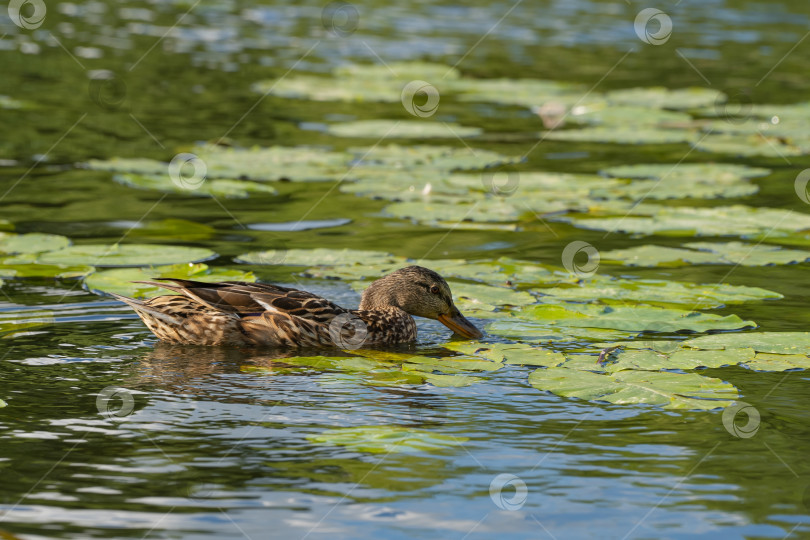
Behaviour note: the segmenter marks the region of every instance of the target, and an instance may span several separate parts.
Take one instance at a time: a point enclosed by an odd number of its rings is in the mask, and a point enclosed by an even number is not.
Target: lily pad
[[[257,252],[251,252],[240,255],[236,258],[237,262],[248,264],[279,264],[295,266],[337,266],[368,265],[394,263],[404,261],[404,258],[394,256],[388,253],[366,250],[317,248],[309,249],[273,250]]]
[[[541,134],[541,138],[550,140],[621,144],[669,144],[688,143],[697,140],[697,136],[695,132],[682,129],[672,129],[644,126],[596,126],[576,129],[565,129],[549,131]]]
[[[640,235],[665,234],[672,236],[689,236],[700,235],[723,236],[741,236],[766,234],[770,231],[801,231],[810,228],[810,215],[782,209],[770,208],[757,208],[741,205],[714,207],[697,207],[668,206],[653,204],[639,204],[621,217],[595,218],[560,216],[558,220],[571,222],[577,226],[589,229],[631,233]]]
[[[124,185],[137,188],[200,196],[234,198],[245,198],[253,194],[259,193],[277,195],[277,190],[273,187],[255,182],[224,179],[203,179],[187,182],[175,181],[166,173],[159,175],[127,174],[118,174],[114,176],[114,180]]]
[[[451,342],[444,345],[446,348],[463,353],[488,359],[495,362],[502,362],[506,364],[512,364],[551,367],[559,366],[566,360],[562,353],[518,343],[508,343],[486,344],[478,342]]]
[[[116,244],[112,245],[90,244],[69,246],[63,249],[42,254],[36,261],[41,264],[57,264],[76,265],[87,264],[104,267],[127,266],[161,265],[208,260],[216,257],[216,253],[206,248],[143,244]]]
[[[696,149],[706,152],[746,157],[759,156],[777,158],[781,158],[806,154],[810,149],[800,147],[786,142],[778,137],[757,134],[747,135],[725,134],[710,134],[697,139],[694,145]]]
[[[81,278],[95,270],[93,266],[83,265],[41,264],[34,262],[35,256],[20,256],[0,259],[0,276],[8,278],[41,278],[70,279]]]
[[[692,183],[710,182],[731,183],[737,182],[741,179],[748,179],[767,175],[771,173],[771,169],[736,164],[722,163],[679,163],[675,164],[639,164],[618,166],[602,169],[602,173],[612,177],[645,179],[646,178],[660,180],[665,178],[672,181]]]
[[[167,293],[166,289],[151,286],[140,283],[132,283],[136,281],[154,280],[156,278],[176,278],[210,282],[225,281],[245,281],[252,282],[256,280],[255,276],[250,272],[220,268],[210,268],[206,265],[201,263],[195,264],[188,263],[147,268],[120,268],[98,271],[88,276],[85,281],[85,286],[89,291],[97,293],[114,293],[135,298],[150,297]]]
[[[529,383],[539,390],[551,392],[559,396],[601,401],[616,404],[644,404],[659,405],[666,409],[694,409],[709,410],[731,405],[738,397],[738,391],[734,386],[721,380],[692,373],[683,374],[679,373],[646,371],[622,371],[612,374],[599,374],[582,370],[559,367],[535,370],[529,377]]]
[[[751,360],[745,362],[745,366],[749,369],[756,371],[774,371],[805,370],[810,369],[810,359],[807,355],[795,354],[781,354],[759,353]]]
[[[408,146],[391,144],[366,147],[351,147],[346,151],[354,156],[356,165],[355,171],[361,171],[364,166],[383,167],[404,171],[415,170],[430,170],[447,171],[473,169],[478,169],[501,163],[513,163],[521,160],[520,158],[501,154],[488,150],[477,148],[473,150],[462,147],[454,147],[435,145],[418,145]]]
[[[51,234],[37,233],[16,234],[12,233],[0,233],[0,253],[11,254],[23,254],[38,253],[57,250],[67,247],[71,244],[70,239],[64,236]]]
[[[725,94],[716,90],[699,87],[695,87],[676,89],[670,89],[662,87],[635,88],[615,90],[606,93],[605,96],[608,101],[616,104],[654,108],[673,109],[696,109],[713,105],[726,100]]]
[[[560,325],[576,327],[609,329],[633,332],[665,332],[672,333],[685,331],[696,332],[704,332],[712,330],[733,330],[757,326],[753,321],[745,321],[734,315],[723,316],[679,309],[640,305],[630,306],[606,306],[583,304],[567,304],[565,305],[540,305],[524,307],[514,315],[524,320],[552,325]]]
[[[625,370],[638,370],[657,371],[669,369],[690,370],[701,368],[714,368],[745,363],[754,359],[755,353],[752,348],[731,348],[724,350],[704,350],[682,349],[668,354],[645,349],[624,351],[616,355],[615,361],[607,363],[604,368],[607,372],[612,373]]]
[[[693,307],[698,306],[704,309],[719,307],[726,304],[736,304],[752,301],[783,298],[781,294],[761,288],[723,284],[697,284],[664,280],[621,279],[598,275],[575,284],[535,290],[536,292],[559,299],[569,301],[591,301],[600,300],[611,303],[629,302],[641,302],[651,304],[685,304]],[[609,252],[605,252],[601,256],[606,257]]]
[[[701,349],[714,349],[721,350],[729,348],[751,348],[759,353],[781,354],[785,355],[798,354],[806,355],[810,354],[810,333],[806,332],[746,332],[742,333],[719,334],[704,336],[688,340],[682,343],[686,346]]]
[[[379,139],[384,138],[409,138],[407,139],[474,137],[479,135],[484,131],[480,128],[464,126],[455,123],[424,121],[398,120],[363,120],[331,124],[328,129],[329,134],[340,137],[367,138]]]
[[[601,252],[601,262],[608,264],[622,264],[626,266],[643,266],[650,267],[666,265],[673,266],[688,264],[730,264],[746,266],[758,266],[799,263],[810,259],[810,251],[786,249],[780,247],[760,244],[746,244],[738,242],[720,243],[704,243],[697,242],[684,244],[684,249],[650,245]]]
[[[341,446],[354,451],[377,453],[406,452],[435,452],[458,446],[467,441],[467,437],[457,437],[431,432],[426,430],[387,425],[389,426],[360,426],[329,429],[315,435],[311,435],[306,438],[314,443],[332,446]]]
[[[8,406],[7,405],[7,404],[4,400],[0,399],[0,408]]]

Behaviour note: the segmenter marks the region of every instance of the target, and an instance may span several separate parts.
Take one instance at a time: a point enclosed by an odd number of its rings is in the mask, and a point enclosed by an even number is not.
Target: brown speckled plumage
[[[373,282],[363,294],[359,310],[348,310],[309,292],[267,284],[239,282],[208,283],[178,279],[168,279],[147,283],[168,289],[180,294],[157,297],[143,301],[114,295],[132,307],[158,339],[171,343],[206,345],[257,345],[279,347],[335,347],[352,349],[367,346],[390,345],[414,341],[418,335],[413,315],[437,319],[450,328],[467,337],[481,337],[481,333],[463,317],[453,303],[449,285],[436,273],[420,266],[409,266]]]

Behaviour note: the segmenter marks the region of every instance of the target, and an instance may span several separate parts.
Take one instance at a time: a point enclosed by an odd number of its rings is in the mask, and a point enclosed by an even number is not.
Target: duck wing
[[[295,289],[268,284],[230,281],[213,283],[171,278],[160,278],[155,281],[141,282],[171,290],[184,295],[213,309],[226,312],[236,313],[241,316],[258,315],[266,312],[286,314],[319,323],[328,323],[336,316],[349,311],[330,301],[312,293]]]

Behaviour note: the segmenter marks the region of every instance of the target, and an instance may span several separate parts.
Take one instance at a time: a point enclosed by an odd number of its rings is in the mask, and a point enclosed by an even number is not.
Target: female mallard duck
[[[237,282],[208,283],[179,279],[163,279],[158,282],[141,282],[171,290],[181,294],[157,297],[144,301],[113,295],[134,309],[148,327],[159,339],[173,343],[205,345],[253,345],[295,347],[329,347],[354,348],[411,342],[416,339],[417,329],[412,315],[438,320],[456,333],[469,338],[480,338],[483,334],[460,313],[453,302],[448,283],[436,272],[420,266],[408,266],[375,281],[364,291],[358,310],[348,310],[312,293],[268,284]]]

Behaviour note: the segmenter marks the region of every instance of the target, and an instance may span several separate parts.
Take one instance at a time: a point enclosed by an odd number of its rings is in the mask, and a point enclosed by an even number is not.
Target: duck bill
[[[438,320],[444,325],[457,334],[469,338],[477,339],[482,337],[483,333],[462,315],[458,311],[453,315],[443,314],[438,316]]]

